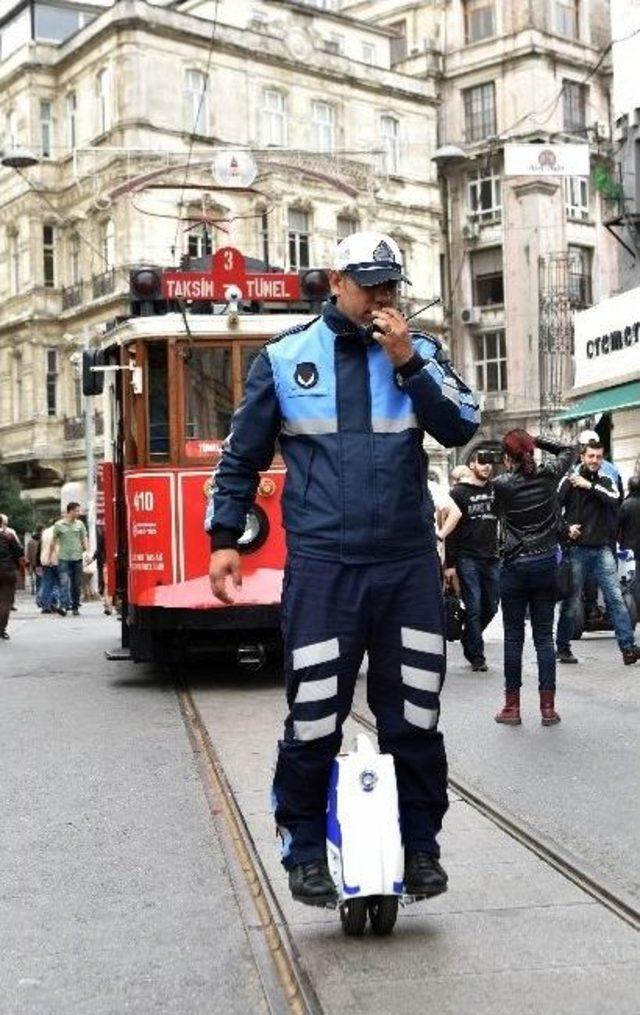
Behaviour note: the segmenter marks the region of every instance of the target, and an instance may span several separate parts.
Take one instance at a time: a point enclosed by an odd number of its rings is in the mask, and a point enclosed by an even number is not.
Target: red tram
[[[178,312],[130,318],[109,332],[100,350],[88,353],[85,362],[85,392],[94,393],[104,385],[105,457],[98,470],[98,524],[104,526],[106,591],[123,602],[123,640],[135,661],[166,659],[186,646],[234,647],[241,662],[260,663],[269,644],[278,644],[280,599],[285,552],[280,503],[285,476],[282,461],[277,455],[268,471],[262,473],[255,504],[240,542],[243,560],[243,588],[235,592],[236,603],[228,608],[213,598],[208,579],[210,544],[202,525],[212,476],[236,406],[240,401],[250,364],[265,342],[280,332],[310,319],[310,313],[240,313],[233,302],[231,312],[197,315]]]

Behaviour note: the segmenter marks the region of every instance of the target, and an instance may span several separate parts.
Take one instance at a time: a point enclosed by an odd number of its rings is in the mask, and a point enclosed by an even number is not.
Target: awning
[[[628,408],[640,405],[640,380],[600,390],[587,395],[569,407],[557,417],[561,421],[570,421],[587,417],[600,413]]]

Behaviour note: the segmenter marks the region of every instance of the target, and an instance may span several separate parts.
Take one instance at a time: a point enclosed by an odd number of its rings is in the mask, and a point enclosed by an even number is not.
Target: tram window
[[[149,342],[147,350],[149,435],[149,457],[154,460],[166,460],[169,455],[169,420],[168,397],[168,357],[167,344],[163,342]]]
[[[231,347],[195,348],[188,362],[186,392],[186,439],[222,439],[229,434],[233,407],[232,360]]]
[[[257,357],[263,347],[262,345],[257,345],[253,346],[244,346],[241,348],[242,366],[242,390],[244,391],[247,377],[250,369],[254,361]]]

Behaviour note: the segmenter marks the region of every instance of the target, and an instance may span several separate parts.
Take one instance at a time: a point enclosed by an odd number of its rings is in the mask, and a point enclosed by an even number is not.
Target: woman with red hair
[[[555,709],[556,662],[553,634],[553,627],[557,590],[557,553],[559,533],[559,510],[557,492],[559,481],[571,468],[577,457],[577,450],[550,439],[535,438],[521,428],[508,431],[503,440],[504,463],[508,472],[495,480],[495,509],[501,521],[502,537],[502,559],[500,583],[504,638],[505,706],[495,717],[496,722],[512,725],[520,725],[520,695],[526,614],[529,610],[538,668],[541,720],[543,725],[554,725],[561,720]],[[537,465],[534,458],[536,447],[557,456],[556,460]]]

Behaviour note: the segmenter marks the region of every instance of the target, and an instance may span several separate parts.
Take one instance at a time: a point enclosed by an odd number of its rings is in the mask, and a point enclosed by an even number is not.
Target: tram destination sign
[[[162,272],[162,296],[169,300],[228,302],[231,298],[255,301],[299,301],[301,293],[299,274],[275,272],[247,272],[245,259],[241,252],[231,246],[217,250],[212,260],[212,272],[166,271]]]

